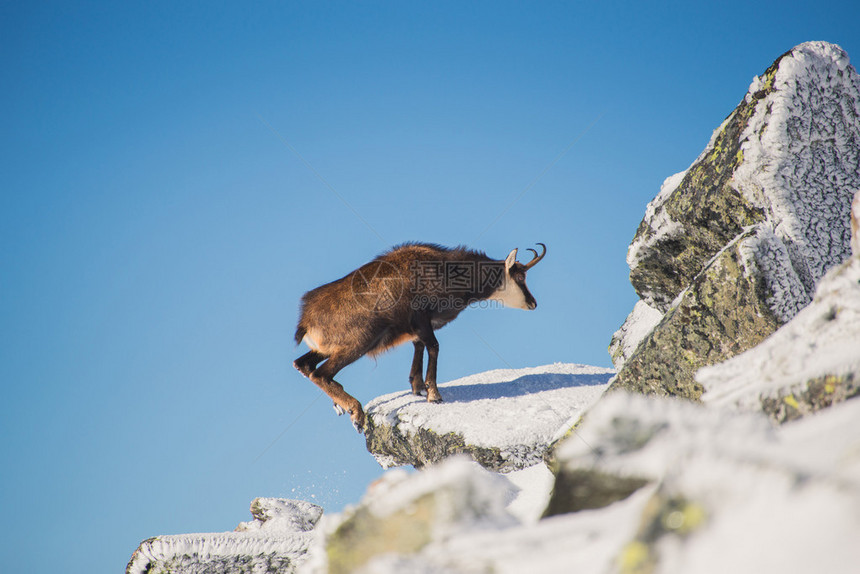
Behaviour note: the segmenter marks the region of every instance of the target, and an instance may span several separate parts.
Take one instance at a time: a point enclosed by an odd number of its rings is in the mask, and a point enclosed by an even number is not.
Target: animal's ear
[[[505,269],[510,271],[510,269],[516,261],[518,249],[514,248],[507,257],[505,261]]]

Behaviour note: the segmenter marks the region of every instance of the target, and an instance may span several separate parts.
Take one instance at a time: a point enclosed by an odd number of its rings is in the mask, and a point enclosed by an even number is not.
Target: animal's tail
[[[304,338],[306,334],[307,330],[303,325],[299,324],[295,334],[295,338],[296,344],[300,344]]]

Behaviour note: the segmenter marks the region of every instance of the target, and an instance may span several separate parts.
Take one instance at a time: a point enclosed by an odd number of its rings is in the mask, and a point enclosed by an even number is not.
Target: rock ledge
[[[497,370],[474,375],[439,385],[445,403],[433,404],[406,391],[378,397],[367,405],[368,427],[366,432],[368,449],[384,468],[400,465],[411,465],[419,468],[458,453],[467,454],[487,469],[502,472],[523,469],[541,462],[548,445],[571,426],[582,412],[602,394],[614,372],[610,369],[582,365],[558,363],[536,368]]]

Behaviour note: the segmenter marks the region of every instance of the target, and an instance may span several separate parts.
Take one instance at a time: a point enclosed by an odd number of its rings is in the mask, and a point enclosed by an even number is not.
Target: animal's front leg
[[[427,390],[427,397],[429,402],[442,402],[443,400],[436,385],[437,362],[439,347],[437,342],[434,346],[427,345],[428,357],[428,364],[425,382]]]
[[[428,356],[428,363],[425,384],[427,391],[427,398],[429,402],[442,402],[442,398],[438,390],[436,382],[437,370],[437,362],[439,349],[439,345],[432,328],[429,318],[421,324],[419,332],[419,339],[426,348]]]

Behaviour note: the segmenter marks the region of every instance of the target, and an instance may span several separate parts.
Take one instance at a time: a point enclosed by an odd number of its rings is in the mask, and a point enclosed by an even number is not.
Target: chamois
[[[311,350],[294,361],[293,366],[330,396],[338,414],[349,413],[353,424],[360,434],[364,431],[365,416],[360,402],[347,393],[334,377],[340,370],[365,355],[375,356],[397,345],[410,341],[414,344],[414,355],[409,376],[412,392],[417,395],[425,394],[430,402],[442,402],[436,381],[439,344],[433,332],[455,319],[470,303],[486,300],[497,301],[508,307],[532,310],[538,305],[526,285],[526,272],[546,256],[546,247],[541,242],[542,253],[529,249],[535,256],[525,265],[517,261],[517,249],[512,250],[505,260],[494,260],[481,252],[462,247],[450,248],[424,243],[408,243],[393,248],[342,278],[309,291],[302,297],[300,316],[295,336],[296,343],[305,342]],[[426,376],[422,377],[424,349],[428,355]]]

